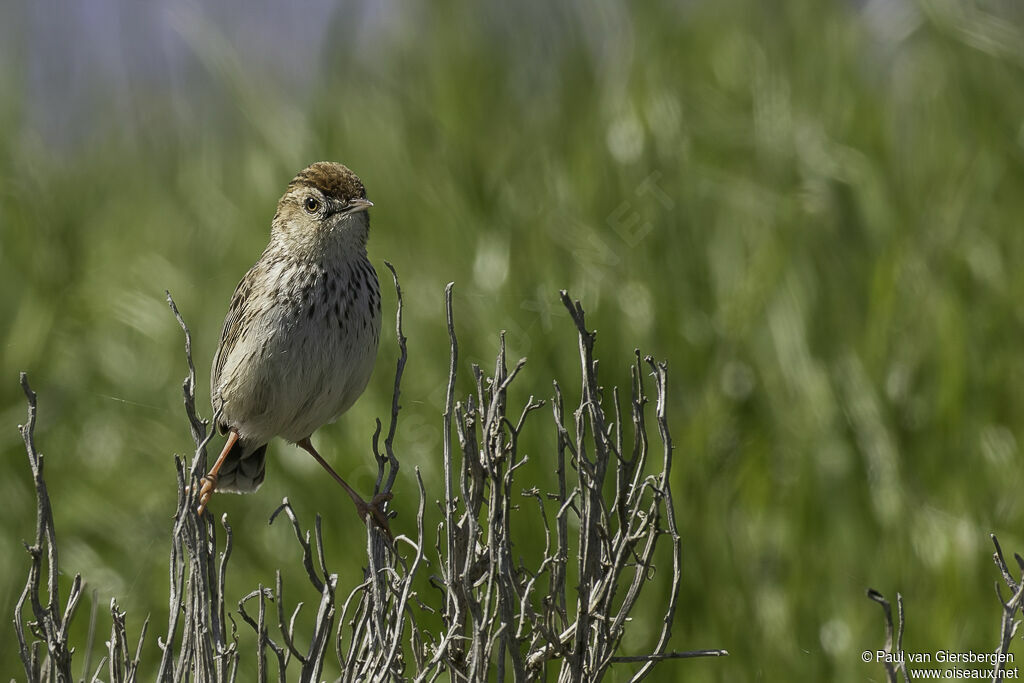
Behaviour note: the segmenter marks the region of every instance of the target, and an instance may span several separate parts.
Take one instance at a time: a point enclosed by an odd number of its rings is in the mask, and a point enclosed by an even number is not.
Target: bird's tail
[[[259,488],[265,478],[265,459],[267,443],[254,448],[239,440],[228,454],[218,474],[216,489],[221,492],[244,493],[254,492]]]

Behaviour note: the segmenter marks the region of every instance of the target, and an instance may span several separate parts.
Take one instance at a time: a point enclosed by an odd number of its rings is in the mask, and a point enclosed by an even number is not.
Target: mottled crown
[[[343,201],[347,201],[357,198],[366,199],[365,189],[358,176],[345,166],[338,163],[321,161],[313,164],[298,173],[288,186],[288,191],[302,187],[314,187],[328,197]]]

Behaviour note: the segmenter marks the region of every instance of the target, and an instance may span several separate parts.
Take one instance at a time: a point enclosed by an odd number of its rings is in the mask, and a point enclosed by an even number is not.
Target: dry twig
[[[1018,554],[1013,554],[1021,576],[1015,579],[1006,561],[1002,549],[995,534],[989,535],[996,549],[992,558],[1012,596],[1005,602],[999,584],[995,583],[995,591],[1002,608],[999,645],[992,656],[993,668],[990,679],[995,683],[1004,680],[1007,662],[1011,661],[1010,645],[1021,623],[1017,618],[1018,612],[1024,611],[1024,559]],[[866,596],[881,605],[885,616],[886,634],[884,652],[894,656],[895,664],[888,661],[882,661],[889,682],[896,683],[901,675],[904,681],[911,681],[907,668],[906,659],[903,655],[903,636],[905,621],[902,596],[897,592],[897,607],[898,621],[894,629],[890,603],[877,590],[869,589]]]
[[[671,490],[672,443],[666,413],[667,367],[637,353],[632,365],[628,407],[623,415],[616,388],[607,399],[594,356],[595,333],[587,329],[582,306],[560,295],[576,327],[581,373],[581,403],[567,416],[561,385],[553,383],[555,485],[549,492],[517,481],[527,459],[519,444],[532,415],[547,403],[531,396],[519,408],[510,408],[509,389],[525,364],[524,358],[509,368],[503,335],[492,376],[472,365],[471,391],[460,398],[457,391],[458,349],[450,285],[444,290],[450,351],[443,438],[444,497],[433,550],[428,553],[424,524],[426,492],[418,467],[415,476],[419,496],[414,537],[399,535],[392,541],[371,522],[367,524],[367,564],[362,582],[339,594],[338,575],[330,571],[323,545],[322,518],[317,514],[312,530],[304,529],[287,497],[269,518],[271,524],[283,513],[294,531],[306,576],[321,600],[302,644],[296,634],[303,603],[288,610],[280,570],[272,586],[259,586],[237,601],[237,616],[254,631],[256,678],[286,680],[296,667],[301,681],[320,681],[332,650],[340,666],[340,681],[433,681],[445,674],[453,681],[544,680],[555,671],[559,681],[598,681],[613,665],[640,664],[632,679],[639,682],[664,660],[725,655],[725,650],[667,651],[681,582],[681,551]],[[184,334],[188,373],[183,384],[184,406],[195,448],[190,463],[175,458],[178,494],[169,561],[169,610],[156,677],[160,682],[236,680],[241,654],[234,615],[226,607],[227,570],[234,540],[226,515],[218,523],[196,514],[199,482],[206,469],[207,447],[213,432],[195,409],[196,378],[189,330],[168,293],[168,302]],[[33,564],[15,616],[21,656],[28,681],[71,680],[67,628],[83,591],[77,575],[63,611],[57,593],[57,547],[40,454],[35,449],[36,398],[21,376],[29,406],[29,421],[21,428],[38,496],[37,542],[28,548]],[[651,652],[634,656],[619,653],[621,640],[642,589],[651,583],[655,551],[664,537],[673,561],[659,635]],[[402,326],[402,291],[389,263],[398,299],[395,328],[399,351],[387,433],[378,419],[371,446],[378,468],[374,494],[387,497],[396,483],[400,462],[395,445],[407,348]],[[137,681],[148,619],[133,651],[128,645],[125,614],[111,601],[112,628],[107,653],[93,677],[106,665],[112,681]],[[543,553],[532,558],[517,554],[513,540],[527,510],[536,510],[544,535]],[[430,583],[439,591],[434,605],[418,593],[421,571],[431,564]],[[658,448],[648,439],[648,402],[653,401]],[[27,641],[21,613],[31,604],[33,643]],[[443,628],[434,634],[420,624],[431,614],[439,615]],[[45,558],[48,600],[40,596]],[[653,376],[653,394],[648,398],[647,374]]]

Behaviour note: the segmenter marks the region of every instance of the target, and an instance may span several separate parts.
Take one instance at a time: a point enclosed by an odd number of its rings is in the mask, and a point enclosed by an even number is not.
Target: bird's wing
[[[211,375],[211,390],[214,411],[219,410],[221,402],[219,392],[220,377],[226,360],[240,339],[242,328],[241,322],[244,317],[244,311],[251,301],[250,296],[252,288],[252,283],[257,266],[253,266],[246,274],[235,288],[223,325],[220,341],[213,360]]]

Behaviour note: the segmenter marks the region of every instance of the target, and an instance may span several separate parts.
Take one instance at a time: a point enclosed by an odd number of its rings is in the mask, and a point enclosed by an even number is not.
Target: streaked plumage
[[[366,255],[369,221],[365,189],[354,173],[338,163],[319,162],[302,171],[292,180],[277,207],[268,247],[239,283],[231,299],[211,373],[211,394],[220,432],[237,431],[238,441],[209,478],[220,491],[246,492],[256,490],[263,481],[267,442],[276,437],[299,443],[349,409],[366,387],[374,366],[380,334],[381,312],[378,278]]]

